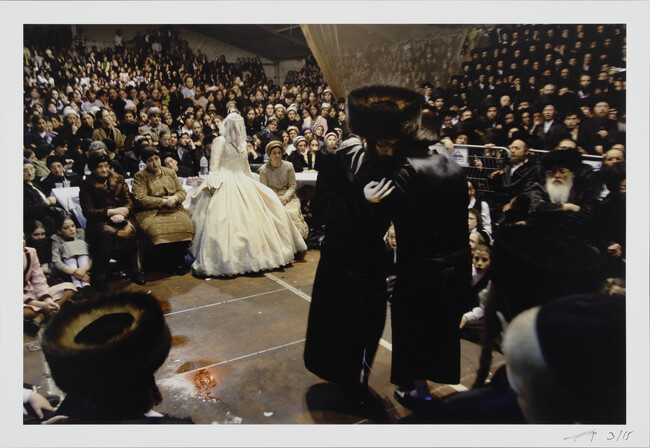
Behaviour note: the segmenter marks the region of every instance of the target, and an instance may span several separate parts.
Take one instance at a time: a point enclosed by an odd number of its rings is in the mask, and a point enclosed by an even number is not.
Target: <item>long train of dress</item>
[[[190,251],[195,260],[192,265],[193,273],[202,276],[228,276],[277,268],[293,262],[295,253],[307,250],[305,242],[275,193],[269,188],[255,180],[250,171],[245,149],[237,139],[241,134],[241,130],[235,130],[236,137],[227,140],[222,135],[213,142],[209,176],[191,196],[190,212],[195,228],[195,235]],[[229,117],[223,122],[226,138],[230,135],[227,128],[239,125],[239,116]],[[210,191],[210,187],[215,188],[214,195]]]

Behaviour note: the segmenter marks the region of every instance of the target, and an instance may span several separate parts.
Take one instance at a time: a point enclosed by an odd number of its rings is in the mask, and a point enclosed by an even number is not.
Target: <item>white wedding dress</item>
[[[295,253],[308,250],[304,240],[274,191],[257,181],[251,173],[247,158],[244,120],[239,114],[231,113],[222,123],[222,136],[215,139],[212,145],[209,175],[197,189],[192,193],[189,210],[195,229],[194,239],[189,251],[195,260],[191,266],[196,275],[210,277],[235,275],[272,269],[292,263]],[[209,188],[216,189],[212,195]]]

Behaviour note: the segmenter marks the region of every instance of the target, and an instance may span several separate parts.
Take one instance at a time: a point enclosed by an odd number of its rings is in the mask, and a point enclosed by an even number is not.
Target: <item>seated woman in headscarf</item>
[[[159,254],[178,275],[185,275],[189,270],[184,260],[185,255],[194,235],[194,226],[187,211],[182,204],[186,197],[186,193],[180,180],[172,169],[162,166],[159,151],[153,147],[146,147],[141,153],[141,160],[146,163],[146,168],[136,173],[133,180],[132,191],[136,208],[135,220],[149,242],[156,248]]]
[[[283,145],[281,141],[273,140],[266,147],[266,152],[269,157],[269,161],[264,164],[260,169],[259,173],[260,177],[260,182],[270,188],[275,192],[289,214],[293,222],[300,232],[301,236],[305,239],[308,237],[309,229],[302,214],[300,201],[296,195],[296,189],[297,185],[295,177],[295,171],[292,163],[287,161],[282,160],[284,153]]]
[[[79,196],[81,208],[87,220],[86,233],[93,261],[93,276],[95,280],[95,285],[98,290],[106,290],[106,280],[109,261],[112,255],[116,253],[123,257],[131,271],[132,280],[136,283],[141,285],[145,283],[138,259],[138,248],[136,240],[136,233],[135,220],[133,213],[134,204],[124,177],[110,170],[110,159],[107,155],[99,154],[92,154],[88,162],[88,167],[92,173],[81,186]]]
[[[287,160],[293,164],[295,172],[301,172],[313,169],[315,161],[315,155],[308,149],[306,137],[299,136],[294,139],[293,144],[296,150],[287,157]]]

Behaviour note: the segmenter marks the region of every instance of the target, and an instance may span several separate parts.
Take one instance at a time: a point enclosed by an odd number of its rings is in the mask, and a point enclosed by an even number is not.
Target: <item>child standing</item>
[[[52,261],[56,269],[63,273],[71,276],[72,283],[86,295],[90,289],[90,276],[88,272],[92,264],[89,254],[89,249],[84,237],[84,229],[77,229],[72,219],[68,216],[63,218],[61,225],[58,226],[57,233],[52,236]]]

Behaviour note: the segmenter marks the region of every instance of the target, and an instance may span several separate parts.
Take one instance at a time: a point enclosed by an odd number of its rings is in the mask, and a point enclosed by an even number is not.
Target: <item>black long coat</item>
[[[304,356],[305,367],[322,378],[351,388],[359,384],[363,365],[371,366],[385,325],[387,294],[383,236],[389,224],[378,206],[369,205],[363,195],[363,186],[375,176],[368,163],[358,163],[363,154],[363,148],[359,145],[324,156],[312,203],[314,219],[325,225],[325,237],[321,250],[321,256],[315,277],[309,314]]]
[[[574,178],[572,187],[567,202],[581,206],[578,212],[562,210],[563,205],[551,202],[545,186],[545,181],[541,181],[528,186],[525,192],[531,199],[531,216],[530,223],[536,225],[554,229],[563,234],[596,247],[600,247],[599,233],[596,227],[601,221],[601,205],[598,200],[599,192],[595,187],[592,178],[577,173]]]
[[[392,340],[392,359],[391,382],[398,385],[409,384],[412,380],[425,379],[441,383],[457,384],[460,379],[460,350],[459,325],[471,281],[471,264],[467,225],[467,207],[469,200],[465,173],[460,166],[443,155],[428,155],[420,149],[418,156],[407,158],[393,178],[397,187],[389,197],[388,202],[395,227],[398,253],[397,278],[391,306]]]
[[[34,187],[30,186],[27,182],[23,181],[23,219],[25,224],[32,220],[38,220],[42,222],[46,229],[48,235],[55,233],[57,223],[61,217],[62,209],[56,206],[50,206],[34,188],[39,188],[33,183]]]
[[[539,181],[540,175],[539,166],[536,160],[529,156],[525,163],[521,166],[511,175],[510,173],[511,165],[505,165],[503,173],[498,173],[492,178],[488,178],[489,183],[494,192],[490,201],[490,211],[494,224],[499,224],[503,219],[504,214],[501,208],[511,200],[524,192],[527,186]]]

